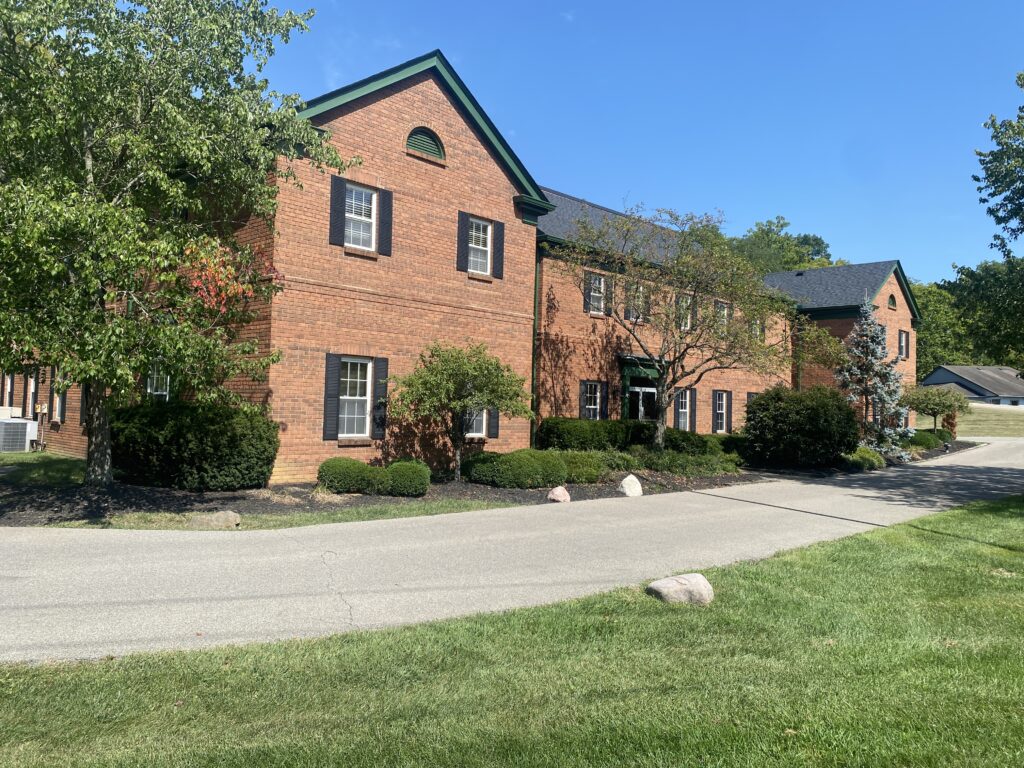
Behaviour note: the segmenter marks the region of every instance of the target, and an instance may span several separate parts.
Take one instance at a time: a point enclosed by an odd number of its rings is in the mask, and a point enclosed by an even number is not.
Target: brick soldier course
[[[255,221],[242,230],[241,237],[270,255],[284,287],[244,332],[265,352],[280,350],[282,357],[264,382],[230,382],[249,400],[266,405],[281,428],[281,445],[271,483],[313,480],[320,462],[336,455],[371,461],[409,452],[430,455],[437,449],[435,437],[402,435],[385,422],[386,377],[411,372],[421,351],[431,342],[484,343],[533,387],[539,416],[580,416],[582,382],[602,383],[603,402],[595,416],[621,418],[629,387],[644,376],[643,361],[634,358],[625,334],[611,319],[585,312],[580,293],[542,254],[537,244],[566,212],[554,208],[569,200],[591,213],[612,211],[539,187],[441,53],[436,51],[308,102],[302,115],[331,133],[331,142],[342,156],[362,158],[343,178],[298,161],[293,165],[300,186],[280,182],[274,231]],[[739,370],[709,373],[692,397],[691,420],[681,426],[712,432],[713,391],[728,393],[730,431],[742,427],[747,396],[778,383],[793,384],[792,371],[766,378]],[[896,296],[896,310],[879,301],[878,317],[887,327],[909,331],[909,352],[901,367],[913,382],[916,308],[897,261],[876,293]],[[84,456],[86,440],[80,420],[81,394],[77,385],[68,391],[59,422],[51,405],[40,432],[51,451]],[[477,439],[489,450],[508,451],[530,445],[530,422],[486,414]],[[0,380],[0,405],[31,410],[25,394],[30,377],[19,374]],[[844,337],[856,317],[826,317],[825,308],[816,308],[823,324]],[[51,374],[39,371],[38,402],[50,404]],[[829,371],[802,371],[802,384],[835,382]]]

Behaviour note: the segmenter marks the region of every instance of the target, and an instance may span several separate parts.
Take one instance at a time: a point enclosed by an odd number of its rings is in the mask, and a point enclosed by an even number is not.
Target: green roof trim
[[[901,263],[897,260],[891,273],[896,272],[897,281],[907,300],[912,313],[912,319],[915,321],[921,321],[921,312],[911,289],[910,283],[902,267]],[[879,290],[872,299],[872,303],[876,303],[879,294],[884,286],[880,286]]]
[[[449,92],[470,123],[476,128],[513,179],[520,194],[516,196],[516,202],[530,223],[536,223],[536,216],[554,208],[530,174],[439,49],[372,76],[309,100],[298,113],[300,117],[310,119],[360,98],[369,95],[421,73],[432,71]]]

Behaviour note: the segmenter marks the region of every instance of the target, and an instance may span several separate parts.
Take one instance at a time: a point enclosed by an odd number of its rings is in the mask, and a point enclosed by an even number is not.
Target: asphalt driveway
[[[0,528],[0,661],[92,658],[146,650],[188,648],[330,634],[559,601],[677,572],[766,556],[780,550],[840,537],[920,516],[976,499],[1024,493],[1024,440],[1001,440],[979,448],[880,473],[811,480],[786,480],[631,499],[608,499],[437,516],[266,531],[206,532]]]

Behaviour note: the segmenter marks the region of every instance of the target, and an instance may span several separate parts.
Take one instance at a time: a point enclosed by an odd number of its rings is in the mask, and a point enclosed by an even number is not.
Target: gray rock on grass
[[[708,605],[714,598],[714,592],[712,586],[702,574],[695,573],[667,577],[653,582],[645,589],[647,593],[665,602],[674,603],[685,603],[697,605]]]

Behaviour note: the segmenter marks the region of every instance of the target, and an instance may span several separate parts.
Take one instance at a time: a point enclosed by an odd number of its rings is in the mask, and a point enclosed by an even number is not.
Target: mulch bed
[[[419,499],[383,496],[313,494],[313,483],[244,491],[194,493],[171,489],[143,487],[116,483],[103,492],[79,486],[63,488],[6,486],[0,478],[0,526],[37,526],[70,521],[95,519],[132,512],[166,512],[177,513],[231,510],[243,515],[282,514],[372,505],[408,503]],[[512,505],[545,503],[548,489],[503,489],[471,483],[433,483],[423,499],[427,501],[453,499]],[[661,473],[640,471],[635,473],[641,481],[645,493],[650,494],[719,487],[765,479],[763,473],[751,472],[707,478],[687,478]],[[575,500],[616,497],[618,484],[627,473],[615,473],[606,482],[584,485],[567,485],[571,497]]]
[[[0,526],[37,526],[77,520],[95,519],[132,512],[208,512],[229,509],[244,515],[289,513],[383,504],[399,504],[417,500],[400,497],[350,495],[338,496],[313,493],[313,484],[293,485],[246,491],[194,493],[170,489],[142,487],[116,483],[104,492],[79,486],[63,488],[19,487],[5,484],[0,476]],[[689,478],[647,471],[636,471],[646,494],[652,494],[722,487],[780,477],[824,477],[838,474],[839,470],[808,472],[743,471],[738,474],[703,478]],[[499,489],[476,483],[433,483],[423,500],[457,499],[512,505],[545,503],[548,490]],[[620,471],[603,483],[567,486],[573,500],[618,497],[617,485],[627,473]],[[975,443],[955,440],[951,445],[949,453],[974,447]],[[920,459],[933,458],[948,453],[942,448],[921,453]]]

